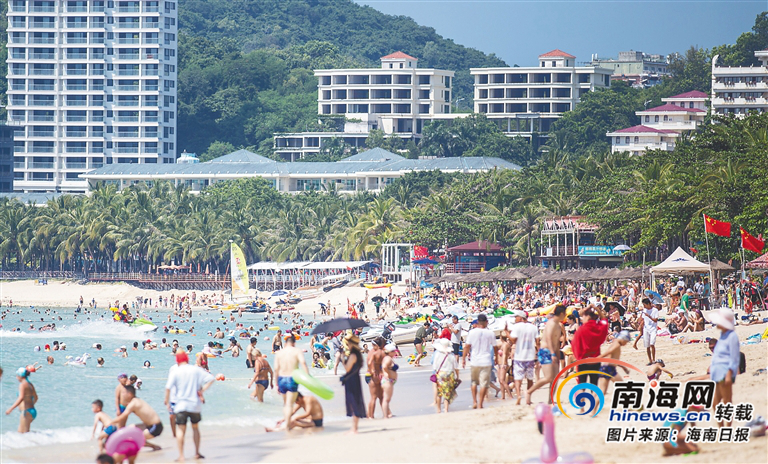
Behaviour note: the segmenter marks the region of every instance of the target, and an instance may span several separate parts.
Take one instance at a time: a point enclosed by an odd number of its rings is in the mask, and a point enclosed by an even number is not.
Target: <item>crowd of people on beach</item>
[[[473,408],[483,408],[490,394],[531,406],[533,393],[551,384],[559,372],[575,361],[603,358],[619,359],[629,344],[636,350],[641,340],[647,357],[646,374],[649,381],[674,376],[657,352],[656,337],[669,336],[681,343],[708,343],[713,357],[707,373],[686,380],[709,379],[715,382],[715,402],[733,402],[733,382],[746,369],[737,334],[734,309],[757,303],[749,285],[722,282],[714,292],[706,278],[691,282],[669,279],[653,289],[636,281],[613,286],[607,283],[588,287],[583,284],[457,287],[410,290],[398,295],[390,291],[370,302],[367,290],[363,301],[341,305],[321,304],[320,320],[341,317],[361,318],[374,325],[423,316],[424,322],[415,333],[409,364],[418,369],[431,348],[431,379],[436,413],[447,412],[463,380],[469,380]],[[402,350],[384,335],[362,344],[359,330],[313,334],[309,341],[309,365],[305,359],[305,351],[296,347],[296,339],[309,336],[316,321],[306,320],[299,311],[264,315],[264,325],[246,327],[232,312],[213,332],[195,355],[193,345],[180,346],[178,340],[162,337],[159,343],[148,339],[118,348],[118,356],[128,357],[130,351],[169,349],[177,362],[169,369],[165,397],[172,434],[176,437],[181,461],[187,422],[192,426],[196,458],[201,458],[199,425],[205,392],[216,379],[209,371],[208,358],[228,355],[238,358],[244,350],[246,368],[254,372],[247,386],[254,401],[263,401],[266,390],[276,388],[283,399],[283,418],[270,431],[323,427],[323,407],[316,396],[300,393],[294,374],[297,368],[309,374],[309,367],[331,369],[343,382],[346,413],[352,420],[351,432],[357,432],[360,418],[375,418],[378,403],[382,418],[393,417],[392,404]],[[125,426],[130,414],[137,416],[146,441],[162,434],[164,422],[153,408],[137,396],[143,382],[135,375],[119,374],[115,394],[115,417],[110,419],[101,400],[93,400],[94,428],[102,450],[107,438]],[[211,300],[193,295],[141,299],[121,307],[140,315],[154,307],[173,308],[162,331],[167,334],[195,331],[191,307]],[[18,369],[19,397],[6,414],[19,407],[23,408],[18,432],[27,432],[36,416],[37,393],[29,378],[36,366]],[[577,365],[580,383],[591,383],[607,394],[610,383],[624,379],[613,364],[587,363]],[[501,309],[510,316],[498,336],[489,326],[489,315]],[[104,319],[94,299],[86,310],[81,299],[77,313],[88,320]],[[694,338],[696,333],[705,330],[709,322],[721,330],[718,338]],[[66,350],[66,345],[55,340],[39,349],[48,352]],[[136,457],[112,453],[98,459],[133,462]],[[263,338],[274,357],[272,366],[257,344]],[[33,314],[56,318],[56,310],[31,308]],[[29,321],[31,330],[55,330],[55,322],[35,328],[35,322]],[[10,307],[2,312],[2,320],[13,311],[21,315],[21,309]],[[763,322],[748,311],[749,318],[741,323]],[[369,400],[365,402],[363,379],[368,386]],[[273,330],[277,321],[291,328]],[[690,451],[692,447],[682,447],[672,452]],[[100,343],[92,344],[96,351],[103,350]],[[588,371],[601,371],[609,376],[600,376]],[[103,357],[97,358],[98,367],[104,365]],[[153,368],[147,360],[142,367]],[[145,447],[158,448],[147,441]]]

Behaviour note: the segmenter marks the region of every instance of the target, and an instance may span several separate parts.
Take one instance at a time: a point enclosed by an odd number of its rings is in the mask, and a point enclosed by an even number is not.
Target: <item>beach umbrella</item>
[[[312,330],[311,334],[334,332],[343,331],[343,330],[360,328],[369,326],[370,325],[363,320],[350,318],[336,318],[322,323],[318,325]]]
[[[382,297],[383,296],[377,295],[370,300],[374,302],[380,301],[378,302],[384,301],[384,298]]]
[[[644,290],[644,294],[652,299],[652,303],[655,304],[663,304],[664,301],[662,296],[658,293],[654,291],[648,290]]]
[[[630,247],[625,244],[620,244],[622,245],[615,246],[613,249],[613,250],[618,251],[627,251],[631,250],[631,247]]]

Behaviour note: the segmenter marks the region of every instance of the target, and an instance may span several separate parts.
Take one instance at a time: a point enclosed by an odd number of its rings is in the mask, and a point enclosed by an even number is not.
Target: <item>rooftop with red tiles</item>
[[[539,58],[557,57],[570,58],[575,59],[576,57],[563,51],[559,49],[556,49],[541,55],[539,55]]]
[[[401,51],[398,51],[391,54],[381,57],[380,59],[384,60],[385,59],[400,59],[419,60],[416,58],[406,54]]]

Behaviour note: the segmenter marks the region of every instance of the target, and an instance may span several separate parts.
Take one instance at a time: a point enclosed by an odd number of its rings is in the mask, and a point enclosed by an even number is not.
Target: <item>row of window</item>
[[[727,86],[732,86],[736,84],[746,84],[750,86],[754,86],[760,83],[768,83],[768,76],[738,76],[734,77],[716,77],[715,82],[719,84],[723,84]]]
[[[60,59],[76,60],[97,59],[103,59],[114,56],[121,60],[160,59],[159,48],[98,48],[87,48],[80,47],[76,48],[68,48],[62,49],[59,53]],[[53,60],[57,59],[56,48],[22,48],[14,47],[9,49],[9,58],[14,59]],[[170,59],[175,56],[175,49],[164,49],[164,55],[165,59]]]
[[[385,100],[397,99],[411,100],[412,94],[411,89],[378,89],[370,90],[364,89],[354,90],[340,89],[338,90],[324,90],[320,92],[320,100]],[[430,99],[431,90],[427,89],[418,91],[418,98],[422,100],[426,100]],[[449,89],[442,92],[442,98],[446,101],[450,101],[451,95]],[[436,96],[439,93],[435,92]]]
[[[502,113],[563,113],[571,110],[571,103],[492,103],[490,104],[477,104],[478,112],[487,114]]]
[[[401,75],[397,74],[393,75],[388,74],[356,75],[345,75],[319,76],[319,82],[320,86],[340,85],[393,85],[412,85],[412,75]],[[417,75],[416,80],[418,85],[427,85],[431,84],[431,75]],[[442,76],[441,82],[447,87],[450,87],[451,80],[450,76]]]
[[[630,139],[634,145],[640,143],[639,137],[637,136],[632,137],[628,136],[624,136],[624,144],[630,144]],[[615,145],[619,145],[622,144],[622,137],[618,136],[616,137],[615,138]],[[661,138],[660,136],[660,142],[665,142],[666,138],[662,136]],[[643,142],[649,144],[656,143],[654,142]]]
[[[21,76],[25,75],[40,76],[84,76],[89,75],[102,76],[109,72],[121,76],[160,76],[160,64],[123,64],[103,63],[69,63],[61,65],[57,71],[55,63],[9,63],[8,72],[10,76]],[[163,77],[169,77],[176,73],[176,65],[163,64]],[[175,80],[164,80],[166,89],[175,88]]]
[[[116,153],[158,153],[159,142],[114,142],[110,141],[102,142],[70,142],[60,143],[57,150],[56,142],[44,141],[34,141],[30,142],[21,142],[15,148],[15,153],[103,153],[105,149],[110,150]],[[56,167],[53,157],[44,157],[49,159],[35,162],[34,159],[25,166],[28,168],[33,168],[54,169]]]
[[[111,94],[106,96],[106,103],[113,103],[117,106],[145,106],[156,107],[160,106],[158,95],[118,95],[116,99]],[[57,106],[56,95],[29,95],[29,99],[25,94],[20,95],[16,94],[9,96],[9,104],[12,106]],[[57,102],[63,106],[104,106],[105,102],[105,95],[65,95]],[[168,96],[168,102],[167,107],[171,105],[170,99],[175,97]]]
[[[136,92],[141,90],[146,91],[159,91],[159,79],[83,79],[79,78],[71,79],[22,79],[14,78],[8,80],[8,91],[84,91],[88,90],[95,91],[127,91]],[[172,96],[165,96],[167,102],[171,104],[174,100]]]
[[[571,98],[571,88],[522,88],[518,87],[516,88],[481,88],[477,89],[477,99],[514,99],[537,98]]]
[[[59,133],[56,126],[28,126],[26,133],[26,137],[44,137],[51,138],[60,136],[63,137],[97,137],[101,138],[105,136],[105,128],[107,134],[113,134],[118,138],[137,138],[141,137],[150,138],[158,138],[160,133],[157,126],[145,127],[141,128],[137,126],[119,126],[115,127],[111,126],[74,126],[65,126]],[[166,128],[166,133],[173,132],[173,128]]]
[[[732,101],[737,98],[743,98],[748,101],[754,101],[760,98],[765,98],[764,93],[762,92],[719,92],[715,94],[717,98],[721,98],[727,101]]]
[[[119,110],[115,111],[111,110],[95,110],[91,111],[83,110],[66,110],[60,117],[58,122],[104,122],[105,118],[111,118],[116,122],[138,122],[153,123],[157,122],[170,123],[175,119],[175,111],[162,111],[162,119],[161,121],[160,111],[150,110],[139,111],[135,110]],[[56,122],[55,110],[31,110],[29,111],[12,109],[8,111],[8,118],[11,121],[26,122]]]
[[[60,43],[65,44],[102,44],[114,42],[116,40],[118,44],[139,44],[141,39],[146,44],[160,44],[160,34],[156,32],[150,32],[140,33],[136,32],[124,33],[118,33],[116,38],[114,32],[66,32],[57,37],[57,33],[53,32],[19,32],[16,31],[8,33],[8,42],[12,44],[57,44],[57,38],[61,39]],[[175,44],[176,34],[172,33],[163,33],[162,37],[164,45],[171,45]]]
[[[571,84],[573,73],[551,73],[533,72],[531,73],[506,73],[480,74],[476,75],[476,83],[481,85],[492,84],[517,84],[540,83],[556,83]],[[591,74],[586,73],[575,74],[578,83],[589,83]]]
[[[71,0],[64,2],[60,2],[49,0],[10,0],[8,3],[9,12],[32,12],[53,13],[60,12],[75,13],[82,12],[101,13],[107,10],[113,10],[119,13],[136,13],[140,12],[151,13],[160,11],[160,1],[156,0],[138,1],[116,1],[94,0],[90,1],[78,0]],[[169,13],[175,10],[175,2],[163,2],[165,11]],[[57,3],[60,7],[57,11]]]
[[[161,24],[159,16],[146,17],[113,17],[111,16],[103,17],[74,16],[61,19],[60,26],[66,29],[104,28],[108,25],[115,25],[119,29],[159,29]],[[55,29],[57,25],[56,17],[40,16],[9,16],[9,28],[18,28]],[[164,18],[163,24],[165,29],[173,29],[176,24],[176,18]]]

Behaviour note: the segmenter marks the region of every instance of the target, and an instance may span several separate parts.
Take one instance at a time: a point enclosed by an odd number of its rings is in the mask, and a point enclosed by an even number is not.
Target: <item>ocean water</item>
[[[93,423],[92,402],[100,398],[104,403],[104,411],[112,418],[116,414],[114,393],[119,373],[135,374],[144,382],[137,394],[155,408],[167,424],[164,391],[168,370],[176,361],[169,348],[141,351],[141,341],[149,339],[160,344],[162,338],[178,340],[181,347],[192,344],[196,353],[213,338],[206,333],[220,327],[226,334],[236,323],[226,322],[219,311],[194,312],[193,323],[178,323],[179,327],[186,330],[194,324],[194,334],[164,334],[162,328],[167,322],[167,312],[151,312],[147,314],[159,327],[157,332],[144,334],[133,328],[110,320],[108,310],[76,314],[74,309],[51,309],[47,315],[44,308],[3,308],[4,318],[0,323],[0,366],[4,371],[0,384],[0,450],[58,443],[68,443],[89,440]],[[223,373],[228,380],[216,382],[206,393],[206,403],[203,408],[204,423],[209,426],[272,426],[281,415],[281,399],[275,390],[267,390],[263,404],[252,401],[247,386],[254,372],[245,367],[245,349],[249,340],[239,339],[243,352],[236,359],[226,352],[222,358],[208,358],[211,374]],[[37,405],[38,417],[32,424],[33,433],[23,434],[16,433],[20,414],[18,407],[9,415],[3,414],[18,397],[18,382],[15,376],[16,369],[37,362],[45,367],[30,375],[29,380],[35,385],[39,398]],[[266,324],[279,326],[285,330],[289,325],[274,317],[274,323],[264,319],[265,314],[246,314],[235,320],[260,329]],[[276,332],[262,331],[257,345],[273,364],[274,357],[271,353],[271,338]],[[85,353],[91,356],[84,368],[66,365],[66,356],[78,357]],[[45,344],[52,345],[54,340],[66,343],[66,351],[42,351]],[[58,330],[41,332],[29,329],[31,319],[36,328],[53,322]],[[116,351],[122,345],[128,346],[128,358],[122,358]],[[308,348],[308,336],[296,343],[301,348]],[[104,357],[105,367],[97,367],[97,357]],[[54,356],[55,363],[47,366],[46,357]],[[143,368],[144,360],[150,360],[152,369]],[[139,351],[132,351],[133,342],[139,342]],[[92,347],[96,342],[103,346],[100,351]],[[11,332],[16,326],[28,331]],[[137,422],[136,417],[131,417],[128,424]],[[228,337],[219,341],[228,346]],[[34,351],[35,346],[40,346],[41,351]],[[313,371],[316,376],[324,373]]]

